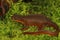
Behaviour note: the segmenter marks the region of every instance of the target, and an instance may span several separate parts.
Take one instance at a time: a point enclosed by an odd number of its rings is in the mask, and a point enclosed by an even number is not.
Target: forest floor
[[[0,22],[0,40],[60,40],[60,32],[58,36],[59,37],[53,36],[54,37],[43,34],[41,35],[34,35],[36,36],[32,35],[24,35],[21,33],[26,32],[19,29],[23,28],[21,27],[25,27],[20,23],[16,22],[11,19],[11,16],[16,13],[20,15],[24,15],[22,16],[26,15],[33,14],[43,14],[49,17],[52,21],[56,23],[59,27],[60,29],[60,0],[33,0],[34,2],[25,3],[25,2],[18,1],[17,3],[13,3],[11,4],[11,8],[9,10],[6,14],[6,16],[3,21],[1,19]],[[35,27],[31,27],[27,30],[26,31],[35,31],[36,28]]]

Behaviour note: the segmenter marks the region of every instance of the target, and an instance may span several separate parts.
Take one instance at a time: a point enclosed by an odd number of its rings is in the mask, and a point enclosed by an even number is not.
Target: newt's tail
[[[58,36],[58,33],[54,32],[46,31],[41,30],[43,31],[35,32],[25,32],[22,34],[26,34],[35,35],[44,34],[48,34],[50,36]]]

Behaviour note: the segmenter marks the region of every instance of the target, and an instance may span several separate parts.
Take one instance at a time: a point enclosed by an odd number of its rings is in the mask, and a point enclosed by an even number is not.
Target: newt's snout
[[[13,20],[17,22],[19,22],[23,24],[24,24],[24,20],[23,17],[15,14],[10,18]]]
[[[22,16],[19,16],[15,14],[11,17],[13,20],[21,20],[22,18]]]

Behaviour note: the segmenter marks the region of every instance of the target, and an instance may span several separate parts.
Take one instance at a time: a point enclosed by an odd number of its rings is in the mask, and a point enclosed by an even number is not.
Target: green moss
[[[5,17],[4,21],[1,21],[0,19],[0,40],[60,40],[60,32],[58,36],[59,37],[51,37],[47,35],[42,34],[44,35],[34,35],[36,36],[32,35],[25,35],[21,34],[24,32],[20,30],[23,26],[24,27],[23,25],[14,21],[12,21],[11,16],[16,13],[20,15],[24,15],[22,16],[26,15],[31,14],[41,14],[39,13],[44,14],[47,16],[60,27],[60,0],[32,0],[36,2],[26,3],[19,1],[16,3],[12,3],[10,10],[6,13],[6,17]],[[35,29],[35,27],[31,27],[33,28],[30,28],[26,31],[34,31]],[[33,12],[29,13],[29,10]]]

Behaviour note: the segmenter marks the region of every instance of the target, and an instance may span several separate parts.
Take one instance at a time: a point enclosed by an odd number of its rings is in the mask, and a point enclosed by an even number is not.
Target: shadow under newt
[[[21,29],[22,30],[26,30],[30,27],[28,26],[32,26],[33,25],[38,27],[38,32],[25,32],[22,34],[30,34],[34,35],[41,34],[49,34],[51,36],[58,36],[59,32],[59,29],[57,24],[53,22],[46,16],[42,14],[35,14],[24,16],[15,14],[11,17],[14,21],[22,23],[24,26],[27,26]],[[49,27],[53,27],[53,28],[57,30],[54,32],[44,30],[42,29],[46,26],[44,25],[48,25]]]

